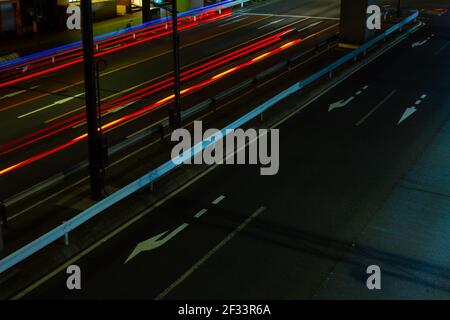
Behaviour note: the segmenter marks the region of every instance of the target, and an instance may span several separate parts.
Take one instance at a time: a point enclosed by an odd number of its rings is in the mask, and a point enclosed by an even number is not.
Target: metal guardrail
[[[81,41],[74,42],[54,48],[29,55],[5,61],[0,61],[0,69],[13,66],[17,64],[27,62],[32,63],[36,59],[47,57],[51,58],[54,55],[61,54],[68,50],[73,49],[82,45]],[[192,16],[204,12],[219,11],[228,8],[239,6],[243,7],[243,5],[253,0],[227,0],[207,6],[183,12],[178,15],[180,18]],[[94,37],[94,41],[100,41],[108,38],[138,31],[143,28],[167,21],[171,21],[171,17],[167,17],[154,20],[134,26],[116,31],[104,34]]]
[[[219,139],[228,135],[230,130],[237,129],[260,115],[281,101],[322,77],[328,74],[345,63],[353,59],[397,30],[401,30],[404,26],[418,18],[420,12],[416,11],[407,18],[376,37],[362,46],[354,50],[322,70],[315,73],[309,77],[293,85],[230,124],[217,133],[196,145],[178,157],[163,164],[125,187],[102,200],[78,215],[6,257],[0,261],[0,273],[2,273],[59,239],[65,236],[72,231],[99,214],[141,189],[155,182],[162,177],[182,165],[174,162],[181,163],[201,152],[211,144]]]

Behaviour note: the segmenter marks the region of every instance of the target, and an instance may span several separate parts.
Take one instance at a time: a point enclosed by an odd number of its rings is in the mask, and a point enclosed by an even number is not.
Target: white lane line
[[[26,92],[29,91],[33,90],[39,87],[41,85],[37,85],[28,89],[24,89],[19,91],[7,94],[1,97],[0,96],[0,100],[1,100],[13,97]]]
[[[21,90],[19,91],[7,94],[1,97],[0,96],[0,100],[1,100],[13,97],[23,93],[27,92],[27,90]]]
[[[415,105],[420,105],[422,101],[423,100],[417,100],[415,103]]]
[[[183,282],[193,273],[199,268],[208,260],[221,249],[239,233],[249,224],[263,212],[265,211],[265,207],[261,207],[256,211],[246,220],[224,239],[215,247],[211,250],[189,269],[167,288],[156,297],[155,300],[161,300],[163,299],[178,286]]]
[[[241,13],[242,15],[246,15],[265,16],[279,17],[290,18],[302,18],[313,19],[332,20],[340,20],[339,18],[331,17],[312,16],[302,15],[281,15],[273,14],[255,13]]]
[[[445,44],[439,49],[435,52],[435,55],[438,55],[445,50],[448,46],[449,44],[450,46],[450,41]]]
[[[193,216],[198,219],[199,218],[203,216],[208,210],[206,209],[202,209],[202,210],[198,212],[198,213]]]
[[[397,90],[394,90],[388,95],[379,103],[371,110],[370,110],[368,114],[361,119],[361,120],[356,123],[356,126],[359,126],[368,118],[380,107],[386,102],[395,94]]]
[[[76,125],[72,127],[72,129],[76,129],[81,127],[85,125],[86,123],[86,121],[82,122],[81,123]]]
[[[32,115],[39,112],[50,108],[55,106],[63,104],[81,96],[84,95],[84,92],[70,97],[69,97],[59,100],[51,104],[32,111],[28,113],[18,116],[19,119]]]
[[[428,95],[425,94],[421,95],[420,99],[422,99],[422,100],[426,98],[427,96]]]
[[[239,19],[235,19],[232,21],[230,21],[226,23],[224,23],[218,26],[220,28],[225,27],[225,26],[233,24],[247,19],[249,17],[240,17]]]
[[[223,201],[226,197],[222,195],[221,196],[217,198],[217,199],[212,202],[213,205],[216,205]]]
[[[310,24],[307,26],[300,29],[298,29],[298,33],[299,32],[309,29],[318,25],[322,23],[323,23],[323,21],[320,21]]]
[[[280,20],[276,20],[268,23],[262,26],[258,27],[258,29],[262,29],[272,25],[276,24],[285,20],[286,19],[278,19]]]

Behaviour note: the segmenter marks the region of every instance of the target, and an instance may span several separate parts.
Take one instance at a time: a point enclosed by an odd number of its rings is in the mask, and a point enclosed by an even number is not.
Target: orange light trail
[[[254,64],[259,61],[266,59],[288,48],[300,43],[303,39],[300,38],[285,44],[279,47],[241,64],[218,74],[206,80],[181,91],[181,95],[203,88],[217,81],[225,76],[236,72],[242,69]],[[44,158],[59,151],[63,150],[77,143],[86,139],[88,135],[86,133],[75,138],[64,144],[32,157],[19,163],[6,168],[0,171],[0,176],[2,176],[17,169],[28,165]],[[102,130],[107,131],[112,129],[117,125],[139,118],[153,109],[168,103],[174,99],[175,95],[173,94],[141,109],[110,122],[102,126]]]

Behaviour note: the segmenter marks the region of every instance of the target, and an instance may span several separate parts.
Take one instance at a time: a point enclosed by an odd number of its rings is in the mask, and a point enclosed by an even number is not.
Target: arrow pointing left
[[[173,231],[163,238],[161,238],[169,232],[168,230],[156,236],[149,239],[138,244],[134,250],[124,263],[125,264],[141,253],[144,252],[154,250],[164,245],[165,244],[189,226],[189,224],[185,223]]]
[[[343,99],[334,103],[330,104],[329,108],[329,112],[333,111],[332,110],[344,107],[349,103],[355,99],[354,95],[346,100]]]
[[[418,47],[423,45],[429,41],[427,40],[422,40],[424,41],[419,41],[412,44],[412,48]]]

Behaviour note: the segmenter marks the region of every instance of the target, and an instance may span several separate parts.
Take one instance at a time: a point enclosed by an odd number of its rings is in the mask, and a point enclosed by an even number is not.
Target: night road
[[[380,29],[367,32],[367,0],[323,0],[319,1],[271,0],[254,2],[227,1],[207,7],[187,7],[179,0],[179,33],[180,83],[177,91],[172,42],[173,20],[166,18],[94,41],[93,53],[102,70],[93,88],[86,83],[88,59],[80,42],[68,51],[51,51],[69,42],[59,42],[69,30],[42,32],[43,59],[33,47],[16,49],[22,58],[0,63],[0,207],[2,215],[0,258],[0,298],[5,299],[40,300],[146,300],[205,301],[247,301],[302,300],[450,300],[450,23],[449,2],[403,1],[400,12],[395,1],[371,1],[381,9]],[[184,164],[174,164],[181,137],[193,135],[183,150]],[[13,47],[12,38],[24,39],[28,36],[5,32],[0,42]],[[96,137],[106,137],[107,149],[92,148],[93,131]],[[94,22],[94,30],[107,29],[117,17]],[[95,181],[95,159],[106,160]],[[126,13],[141,23],[142,14],[133,3],[134,13]],[[178,110],[183,130],[173,126]],[[97,183],[103,199],[92,197]],[[276,170],[265,176],[263,168],[272,166]],[[209,133],[195,131],[200,123]],[[175,102],[179,93],[181,106]]]

